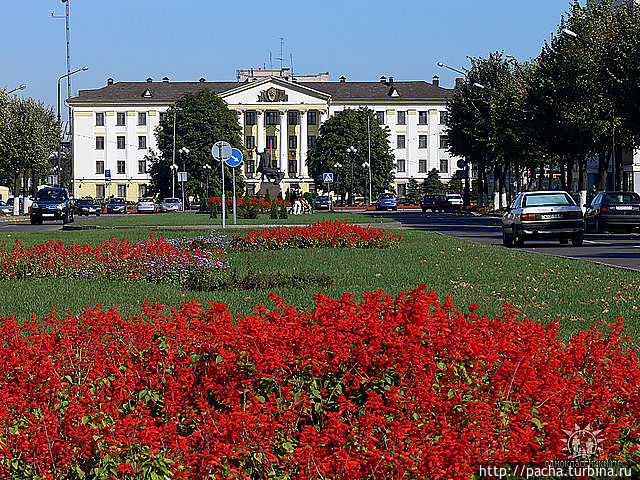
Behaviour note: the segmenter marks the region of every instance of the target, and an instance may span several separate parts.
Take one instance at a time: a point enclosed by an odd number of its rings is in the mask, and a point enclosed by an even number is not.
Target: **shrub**
[[[278,219],[279,215],[278,214],[278,209],[276,200],[271,202],[270,213],[270,219]]]

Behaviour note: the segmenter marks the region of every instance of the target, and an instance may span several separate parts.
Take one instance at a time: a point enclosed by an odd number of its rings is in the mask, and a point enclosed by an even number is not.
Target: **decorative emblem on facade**
[[[268,89],[261,91],[258,97],[258,102],[284,102],[288,101],[288,97],[284,90],[272,87]]]

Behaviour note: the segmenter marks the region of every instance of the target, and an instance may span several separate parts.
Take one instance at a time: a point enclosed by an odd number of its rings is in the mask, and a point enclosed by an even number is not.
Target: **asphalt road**
[[[15,218],[11,217],[0,217],[0,233],[5,232],[43,231],[51,231],[60,230],[63,225],[62,220],[54,220],[46,221],[41,225],[31,225],[28,217],[19,217]],[[90,221],[95,222],[96,218],[95,216],[82,216],[74,215],[74,224]],[[117,217],[122,215],[103,214],[99,218],[104,218]]]
[[[547,241],[533,241],[525,243],[523,250],[545,254],[591,261],[640,271],[640,233],[604,233],[602,234],[585,234],[584,246],[578,247],[560,245],[557,240]],[[462,239],[477,243],[497,245],[502,245],[502,237],[501,222],[499,218],[451,213],[424,213],[417,211],[402,211],[398,212],[379,212],[375,214],[394,219],[402,224],[402,228],[418,230],[427,230]]]

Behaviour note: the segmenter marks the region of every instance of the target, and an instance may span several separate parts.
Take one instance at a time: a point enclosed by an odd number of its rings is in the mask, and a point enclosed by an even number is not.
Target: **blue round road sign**
[[[230,167],[235,167],[239,166],[242,162],[243,161],[243,157],[242,153],[239,149],[233,148],[232,151],[231,156],[224,162]]]
[[[466,166],[466,161],[462,159],[459,159],[457,162],[457,167],[460,169],[464,169]]]

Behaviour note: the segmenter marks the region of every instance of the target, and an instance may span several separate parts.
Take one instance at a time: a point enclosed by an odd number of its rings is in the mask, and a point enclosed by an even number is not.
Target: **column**
[[[256,152],[262,153],[265,148],[264,121],[264,115],[262,110],[256,110]]]
[[[307,112],[305,111],[300,111],[299,115],[300,127],[300,174],[303,178],[308,176],[308,167],[306,162],[307,156],[308,147]]]
[[[242,111],[238,110],[236,110],[237,119],[240,126],[240,131],[241,141],[243,145],[244,145],[246,141],[245,138],[245,129],[244,116]]]
[[[288,147],[287,114],[287,110],[279,110],[280,120],[280,146],[279,150],[280,158],[280,169],[285,172],[285,176],[288,177]]]
[[[319,112],[320,114],[319,127],[326,121],[328,117],[327,112],[326,110],[323,110]]]

